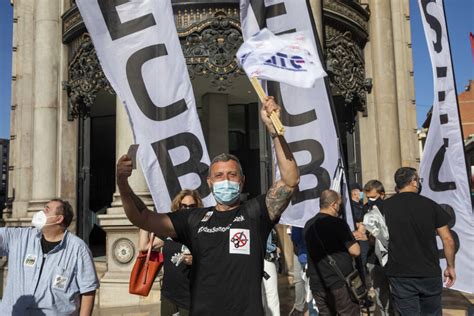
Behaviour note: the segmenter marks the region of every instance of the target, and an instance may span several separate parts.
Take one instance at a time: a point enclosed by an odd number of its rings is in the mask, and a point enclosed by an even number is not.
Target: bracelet
[[[272,133],[270,133],[271,140],[272,139],[277,138],[279,136],[278,133],[274,132]]]

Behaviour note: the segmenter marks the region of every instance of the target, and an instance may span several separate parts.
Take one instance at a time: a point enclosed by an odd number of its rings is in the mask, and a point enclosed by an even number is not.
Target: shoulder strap
[[[324,245],[324,244],[320,238],[318,233],[315,227],[313,227],[316,237],[321,245],[328,258],[328,260],[329,264],[340,278],[345,282],[346,282],[345,277],[341,270],[338,268],[336,260],[328,253]]]
[[[145,264],[148,265],[151,253],[153,246],[155,235],[155,233],[153,232],[151,233],[150,234],[150,239],[149,243],[148,248]]]

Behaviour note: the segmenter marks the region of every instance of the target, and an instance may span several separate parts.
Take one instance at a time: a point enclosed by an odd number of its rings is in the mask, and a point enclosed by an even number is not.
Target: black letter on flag
[[[440,148],[436,154],[434,158],[430,169],[429,178],[429,186],[432,191],[437,192],[445,191],[450,190],[456,190],[456,182],[441,182],[439,179],[439,175],[441,167],[444,161],[446,150],[449,144],[449,139],[445,138],[443,140],[443,144]]]
[[[436,3],[436,0],[421,0],[422,7],[423,9],[423,13],[427,22],[434,31],[435,31],[436,35],[436,42],[433,42],[433,46],[435,50],[437,53],[441,52],[442,48],[441,38],[442,34],[442,28],[440,23],[437,19],[437,18],[429,14],[427,11],[428,4],[433,2]]]
[[[446,204],[440,204],[440,205],[445,212],[451,217],[451,219],[448,223],[448,227],[450,228],[451,234],[454,240],[455,246],[455,253],[457,253],[460,247],[460,240],[458,235],[456,231],[453,229],[456,223],[456,215],[454,210],[450,205]],[[444,248],[440,248],[442,249],[439,249],[439,256],[441,259],[445,259],[446,257],[445,258]]]
[[[300,176],[311,174],[317,177],[317,187],[300,191],[293,195],[292,202],[293,205],[305,201],[319,198],[322,191],[330,188],[331,180],[330,176],[326,169],[322,168],[321,165],[324,160],[324,151],[322,146],[317,140],[303,140],[294,142],[288,144],[292,152],[295,153],[301,151],[308,151],[311,157],[311,161],[307,164],[299,166]]]
[[[199,140],[194,134],[188,133],[181,133],[151,144],[152,147],[158,159],[171,200],[182,190],[178,178],[189,173],[197,173],[201,180],[201,184],[197,190],[203,198],[208,196],[210,192],[206,179],[209,166],[201,161],[203,154],[203,150]],[[183,146],[187,148],[190,154],[190,160],[175,166],[172,161],[169,152],[171,150]]]
[[[144,63],[155,58],[168,55],[165,44],[157,44],[140,49],[131,55],[127,62],[126,68],[127,78],[133,95],[137,104],[146,117],[155,121],[163,121],[174,117],[186,111],[187,109],[187,105],[184,99],[179,100],[169,105],[161,107],[156,106],[151,99],[145,85],[142,74],[142,67]]]
[[[291,127],[303,125],[311,122],[317,119],[316,110],[310,110],[306,112],[298,114],[293,115],[287,112],[286,108],[281,95],[281,90],[279,82],[267,81],[268,94],[275,97],[275,102],[281,106],[281,120],[283,125]]]
[[[112,39],[115,40],[147,28],[151,26],[156,25],[155,19],[151,13],[129,21],[121,23],[116,7],[131,1],[129,0],[98,0],[98,3],[106,24]]]

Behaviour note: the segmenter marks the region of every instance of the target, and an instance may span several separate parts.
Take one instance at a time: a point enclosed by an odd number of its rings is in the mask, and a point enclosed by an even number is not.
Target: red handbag
[[[158,273],[163,265],[164,261],[163,254],[158,251],[152,251],[153,243],[155,237],[155,233],[151,233],[150,243],[148,247],[148,251],[143,251],[139,253],[137,257],[131,273],[129,285],[129,293],[144,296],[148,296],[155,279]]]

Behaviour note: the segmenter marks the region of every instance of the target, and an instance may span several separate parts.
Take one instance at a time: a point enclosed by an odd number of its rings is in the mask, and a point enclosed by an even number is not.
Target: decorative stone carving
[[[116,240],[112,246],[112,251],[114,260],[120,264],[126,264],[130,262],[134,257],[135,253],[135,248],[132,242],[132,241],[127,238],[120,238]]]
[[[114,91],[110,85],[103,72],[98,59],[90,37],[86,32],[81,38],[77,49],[68,67],[70,80],[63,82],[63,88],[67,91],[69,99],[69,115],[68,119],[83,118],[87,117],[90,113],[91,107],[95,100],[96,96],[99,91],[104,90],[114,95]]]
[[[197,76],[203,76],[211,79],[211,85],[217,88],[218,91],[225,91],[228,87],[232,85],[232,79],[244,72],[239,67],[235,58],[235,53],[243,42],[239,20],[232,17],[228,17],[225,11],[217,11],[214,16],[183,29],[178,32],[191,79]],[[185,16],[179,19],[187,20]]]
[[[354,102],[356,97],[358,106],[357,110],[364,111],[366,104],[366,96],[367,90],[364,65],[364,60],[362,52],[358,46],[352,41],[350,31],[327,40],[326,44],[326,48],[328,71],[331,79],[332,91],[334,95],[344,96],[343,97],[346,104]]]
[[[62,19],[62,37],[63,43],[68,44],[82,34],[87,32],[83,21],[78,8],[73,1],[70,8],[63,14]]]
[[[365,8],[355,1],[324,0],[323,4],[325,19],[333,20],[344,25],[343,29],[347,30],[351,30],[352,32],[357,33],[357,36],[365,39],[367,38],[368,24],[370,13],[367,5]]]
[[[325,26],[326,48],[326,59],[328,74],[330,78],[331,89],[333,95],[338,102],[338,106],[345,107],[338,112],[344,113],[344,119],[347,130],[352,133],[356,123],[357,111],[362,111],[366,116],[366,94],[371,92],[371,79],[365,77],[365,65],[363,49],[368,39],[368,21],[370,16],[370,12],[368,6],[362,6],[358,1],[324,0],[323,3]]]

